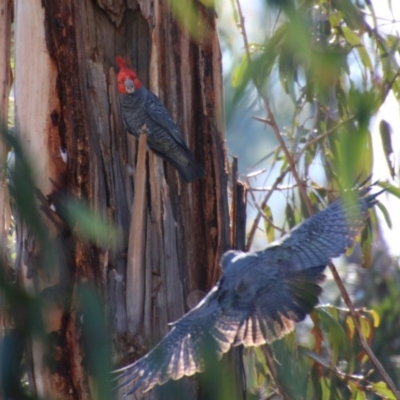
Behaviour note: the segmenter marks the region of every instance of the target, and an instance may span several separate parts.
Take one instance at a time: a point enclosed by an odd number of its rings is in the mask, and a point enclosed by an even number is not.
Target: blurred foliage
[[[376,2],[343,0],[338,1],[312,0],[265,1],[270,20],[275,16],[274,23],[265,27],[264,40],[254,44],[245,34],[252,21],[239,12],[243,1],[231,0],[232,16],[243,38],[244,47],[239,59],[235,59],[226,75],[230,78],[226,101],[227,122],[243,119],[247,123],[243,108],[256,103],[250,115],[267,129],[264,135],[282,139],[288,155],[278,143],[272,151],[258,142],[252,144],[259,149],[260,159],[272,161],[265,180],[275,179],[262,196],[255,186],[254,173],[246,177],[256,213],[254,220],[249,221],[248,248],[253,245],[256,233],[263,232],[266,243],[279,236],[281,216],[276,214],[268,199],[278,190],[286,200],[283,227],[287,231],[309,215],[305,199],[300,191],[294,173],[298,174],[314,213],[340,195],[351,201],[351,192],[345,190],[372,175],[375,164],[371,125],[389,94],[400,100],[400,38],[384,27],[399,21],[382,19],[374,8]],[[248,388],[253,399],[272,398],[280,389],[284,398],[309,399],[351,399],[395,398],[373,366],[357,340],[353,321],[338,295],[336,305],[317,307],[311,315],[314,328],[297,342],[292,334],[270,346],[276,358],[276,370],[272,380],[263,351],[249,348],[245,354]],[[397,338],[399,330],[398,287],[392,281],[397,281],[398,261],[387,258],[382,263],[381,252],[388,251],[377,237],[380,233],[374,208],[369,222],[360,237],[361,244],[349,258],[360,265],[373,267],[368,270],[369,282],[381,281],[382,290],[376,291],[373,283],[363,292],[361,283],[353,285],[352,292],[356,299],[363,293],[358,315],[362,333],[396,384],[400,386],[400,344]],[[393,146],[393,130],[388,121],[381,119],[379,123],[382,153],[394,183],[379,182],[398,201],[400,193],[395,155],[400,150]],[[283,127],[279,116],[281,110],[276,104],[277,84],[287,103],[291,102],[291,113]],[[387,225],[392,227],[391,212],[381,202],[378,207]],[[223,47],[230,48],[229,35],[222,32]],[[242,132],[245,141],[252,142],[249,130]]]
[[[57,237],[51,234],[44,219],[45,215],[54,221],[58,221],[61,232],[74,232],[77,240],[90,242],[110,248],[114,247],[118,244],[119,234],[115,228],[101,218],[82,202],[65,193],[53,193],[54,204],[36,188],[32,174],[32,167],[13,129],[3,126],[0,130],[0,139],[5,142],[9,150],[7,170],[7,181],[14,220],[11,225],[6,260],[6,264],[0,265],[0,289],[2,310],[6,328],[3,333],[0,351],[0,392],[3,399],[33,399],[37,398],[29,387],[27,376],[32,369],[28,348],[42,344],[49,356],[58,344],[54,342],[55,338],[45,330],[45,316],[51,309],[55,300],[66,315],[76,310],[79,317],[78,325],[81,331],[84,362],[95,398],[104,399],[111,399],[111,387],[109,379],[109,372],[111,368],[111,337],[105,318],[104,303],[94,286],[68,280],[65,268]],[[45,272],[47,277],[64,273],[64,282],[40,290],[28,291],[21,284],[21,254],[15,258],[16,248],[15,231],[21,228],[22,224],[35,237],[37,252],[31,261],[36,269],[34,275]],[[38,287],[37,277],[33,284]],[[72,294],[75,288],[75,294],[72,301]]]
[[[265,114],[256,122],[280,133],[300,176],[313,211],[323,208],[344,189],[372,174],[374,160],[370,124],[390,92],[400,101],[399,57],[400,41],[397,36],[383,31],[372,2],[359,0],[264,0],[268,11],[277,19],[261,43],[250,43],[243,50],[239,61],[234,63],[227,92],[226,111],[228,123],[246,110],[249,116],[252,112],[248,104],[258,104],[257,112]],[[244,350],[248,399],[278,398],[279,389],[294,399],[354,399],[395,398],[372,366],[356,338],[353,321],[338,299],[332,305],[317,307],[311,315],[312,332],[297,337],[293,334],[262,348]],[[399,299],[400,277],[396,260],[382,261],[377,253],[367,254],[378,231],[374,214],[370,231],[361,235],[362,253],[373,265],[354,286],[353,294],[359,306],[358,315],[363,334],[377,356],[396,383],[400,385]],[[4,336],[0,360],[3,398],[31,399],[26,383],[26,372],[29,368],[25,350],[32,339],[47,343],[43,317],[46,311],[46,293],[38,291],[33,296],[20,287],[16,270],[10,265],[2,265],[0,269],[0,288],[10,324]],[[98,399],[111,399],[109,380],[111,339],[101,299],[95,288],[89,284],[71,284],[64,312],[77,312],[85,357],[83,363],[90,377],[90,385]],[[31,172],[31,165],[14,135],[9,133],[10,125],[1,132],[13,156],[8,181],[14,214],[33,232],[41,250],[36,261],[37,266],[49,274],[63,267],[55,240],[46,227],[36,202],[38,194]],[[271,162],[271,170],[278,171],[275,184],[257,206],[258,213],[249,230],[248,246],[252,245],[255,231],[263,228],[267,240],[271,242],[281,229],[276,229],[278,218],[268,204],[269,194],[283,184],[286,198],[283,229],[290,229],[308,215],[305,199],[300,196],[293,175],[293,166],[280,145],[272,150],[256,144],[263,158]],[[118,246],[118,232],[83,202],[66,193],[57,193],[52,202],[43,197],[41,206],[61,223],[64,232],[74,233],[73,238],[108,247]],[[213,0],[201,0],[201,12],[197,12],[194,1],[168,0],[178,22],[197,40],[202,40],[207,32],[205,15],[215,12]],[[278,85],[292,106],[285,109],[290,122],[283,130],[280,118],[269,112],[272,85]],[[397,176],[392,139],[393,129],[387,121],[380,120],[382,150],[392,178]],[[237,1],[223,2],[222,7],[233,6],[234,24],[241,24]],[[381,183],[393,197],[400,198],[399,184]],[[383,204],[378,204],[387,225],[391,226],[391,215]],[[221,398],[233,398],[226,381],[221,386]],[[313,171],[318,165],[324,186],[313,179]],[[269,351],[277,361],[273,376],[268,359]],[[249,136],[243,135],[243,144],[250,144]],[[219,364],[209,374],[218,374]]]
[[[192,0],[180,1],[182,0],[168,0],[169,5],[172,12],[179,23],[183,28],[185,30],[191,35],[192,39],[198,42],[203,41],[209,32],[208,22],[205,17],[207,14],[214,15],[214,4],[215,0],[201,0],[198,2],[202,5],[201,9],[196,2]],[[205,13],[200,12],[203,7],[207,11]]]

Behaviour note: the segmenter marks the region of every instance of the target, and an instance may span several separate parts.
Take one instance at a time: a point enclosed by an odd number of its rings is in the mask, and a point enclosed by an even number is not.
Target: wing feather
[[[376,203],[376,198],[381,192],[371,195],[366,195],[372,187],[368,187],[357,191],[358,198],[355,202],[349,203],[340,198],[324,210],[303,222],[264,250],[257,253],[264,258],[265,263],[273,264],[277,266],[285,266],[290,269],[295,269],[299,270],[328,264],[330,259],[337,257],[345,252],[353,243],[363,226],[368,216],[368,209]]]
[[[217,289],[217,285],[197,307],[192,310],[175,323],[170,331],[148,354],[132,364],[123,368],[122,373],[116,378],[119,382],[118,389],[133,383],[134,385],[125,395],[133,394],[140,386],[144,392],[149,390],[157,384],[162,384],[171,379],[178,379],[185,375],[191,375],[204,369],[205,358],[209,356],[219,357],[229,350],[234,340],[241,320],[234,317],[232,313],[225,317],[215,295]]]
[[[187,152],[189,150],[181,134],[181,133],[168,112],[157,96],[153,92],[148,91],[146,100],[144,106],[146,110],[147,115],[152,118],[153,121],[168,132],[168,133],[174,140],[177,144]]]
[[[323,290],[319,285],[324,279],[322,272],[326,266],[321,266],[301,271],[286,271],[282,276],[282,280],[277,281],[274,285],[267,286],[257,294],[253,305],[248,317],[240,324],[234,344],[236,346],[242,343],[245,347],[254,346],[259,346],[282,337],[294,329],[294,322],[302,321],[318,302],[318,297]]]

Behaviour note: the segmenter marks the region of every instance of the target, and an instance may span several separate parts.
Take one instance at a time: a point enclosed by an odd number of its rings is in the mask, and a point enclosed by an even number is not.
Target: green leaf
[[[275,239],[275,232],[273,222],[273,217],[271,209],[268,205],[265,205],[262,211],[263,211],[264,214],[267,219],[264,219],[265,226],[265,230],[267,234],[267,238],[269,243],[273,242]]]
[[[261,367],[262,368],[262,372],[266,375],[268,372],[268,367],[266,363],[265,357],[260,347],[254,347],[252,349],[256,357],[257,361]]]
[[[209,28],[206,22],[201,13],[198,12],[198,7],[196,3],[192,0],[188,0],[184,2],[180,0],[168,0],[169,5],[172,12],[177,20],[189,33],[194,40],[199,41],[206,36],[209,31]]]
[[[396,397],[392,391],[388,388],[386,383],[381,381],[373,384],[369,386],[369,389],[375,393],[376,394],[386,399],[390,400],[394,400],[397,398]]]
[[[332,388],[332,380],[325,377],[322,377],[320,380],[321,390],[322,388],[322,399],[320,400],[331,400]]]
[[[329,20],[332,27],[336,27],[340,26],[343,16],[342,18],[342,13],[339,11],[334,11],[336,12],[331,12],[329,15]]]
[[[365,310],[365,312],[371,316],[373,320],[373,325],[376,329],[379,326],[380,322],[380,317],[378,313],[374,310]]]
[[[387,44],[391,51],[391,52],[395,52],[400,50],[400,39],[398,36],[389,34],[389,35],[386,36],[386,40]]]
[[[360,317],[359,320],[361,331],[364,337],[368,340],[372,337],[373,333],[371,325],[371,321],[363,316]]]
[[[392,224],[390,216],[388,211],[384,205],[381,203],[379,202],[376,204],[378,208],[379,208],[382,213],[384,217],[388,227],[391,229],[392,229]]]
[[[364,46],[358,46],[357,49],[357,51],[361,60],[362,64],[370,71],[372,72],[373,70],[372,62],[368,53]]]
[[[340,0],[340,9],[343,14],[343,18],[346,23],[350,29],[363,31],[366,30],[363,14],[359,8],[355,6],[351,0]]]
[[[337,319],[337,311],[334,307],[330,306],[321,306],[315,308],[316,314],[325,330],[329,333],[329,338],[331,342],[332,346],[332,363],[335,364],[338,362],[339,356],[339,350],[343,350],[347,348],[347,342],[345,333],[341,325]]]
[[[296,225],[296,221],[295,214],[289,202],[288,201],[285,210],[285,214],[289,229],[290,229]]]
[[[66,197],[62,206],[63,217],[66,219],[71,228],[76,230],[82,237],[97,244],[98,243],[108,247],[115,247],[120,242],[121,236],[119,231],[112,225],[107,222],[107,220],[91,210],[85,203],[69,197]]]
[[[355,332],[355,325],[353,320],[351,316],[349,315],[347,315],[345,321],[348,332],[349,339],[352,340],[354,336]]]
[[[111,333],[104,317],[106,315],[103,302],[98,293],[98,291],[93,284],[87,283],[79,286],[77,292],[78,308],[80,317],[83,322],[80,327],[82,343],[84,348],[85,360],[85,364],[90,372],[94,384],[95,398],[100,400],[104,400],[112,398],[112,393],[110,377],[111,361],[111,341],[112,343]]]
[[[354,382],[350,381],[348,383],[348,387],[349,387],[352,394],[350,398],[350,400],[366,400],[366,396],[364,391],[360,388],[361,387]]]
[[[312,351],[308,349],[302,349],[302,352],[315,361],[319,364],[323,366],[328,369],[332,368],[332,367],[328,361],[326,360],[321,356],[313,351]]]
[[[344,37],[348,44],[349,44],[354,47],[362,44],[360,37],[350,29],[348,27],[344,26],[342,26],[341,29],[342,32]]]
[[[231,0],[231,8],[233,11],[233,18],[236,25],[238,25],[240,22],[239,16],[236,5],[235,0]]]
[[[296,64],[294,61],[294,55],[292,50],[287,48],[286,46],[282,46],[282,49],[279,56],[278,68],[280,81],[281,81],[281,85],[286,93],[289,94],[293,102],[296,103],[295,93],[294,86],[294,80],[296,73]]]
[[[248,61],[246,56],[245,53],[242,57],[242,61],[240,63],[235,69],[233,73],[232,80],[232,87],[235,88],[241,87],[245,81],[245,75],[248,71]]]
[[[398,101],[400,101],[400,80],[398,79],[397,79],[393,82],[392,87],[392,91]]]
[[[350,123],[340,129],[340,134],[336,140],[334,149],[335,153],[335,157],[334,161],[335,171],[340,178],[343,189],[352,187],[359,177],[366,177],[371,175],[373,160],[373,152],[371,136],[367,126],[370,120],[372,110],[369,106],[370,104],[363,104],[364,100],[360,100],[358,95],[352,106],[355,108],[359,107],[358,111],[359,115],[357,116],[359,121],[358,125]],[[341,194],[345,197],[352,196],[346,192]]]
[[[393,157],[392,134],[392,130],[391,127],[387,121],[381,119],[380,123],[379,128],[385,156],[386,161],[392,178],[396,177],[395,176]]]
[[[214,7],[215,5],[215,0],[200,0],[200,1],[204,6],[209,7]]]
[[[362,231],[361,236],[361,240],[362,262],[362,266],[363,268],[367,268],[372,265],[373,258],[372,253],[372,225],[370,220],[369,219],[367,223]]]
[[[389,193],[399,198],[400,200],[400,188],[398,188],[395,186],[389,183],[385,182],[378,182],[377,185],[381,187],[386,189],[388,193]]]
[[[282,46],[287,36],[288,30],[290,24],[284,23],[278,28],[277,28],[272,37],[268,41],[264,48],[264,52],[260,59],[260,63],[259,67],[263,69],[256,71],[261,74],[263,80],[269,78],[278,55],[281,51]]]

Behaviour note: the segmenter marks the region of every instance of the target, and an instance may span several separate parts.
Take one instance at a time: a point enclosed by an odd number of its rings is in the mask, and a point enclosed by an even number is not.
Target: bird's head
[[[124,94],[131,94],[142,87],[142,85],[134,70],[127,67],[126,61],[119,55],[116,59],[117,66],[121,69],[120,70],[117,76],[118,84],[118,89],[119,93]]]
[[[235,250],[229,250],[222,255],[220,263],[223,271],[226,271],[227,268],[231,263],[234,259],[240,255],[242,255],[246,254],[241,251]]]

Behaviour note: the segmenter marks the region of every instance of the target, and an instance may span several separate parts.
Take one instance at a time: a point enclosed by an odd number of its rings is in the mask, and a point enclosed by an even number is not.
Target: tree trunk
[[[12,5],[12,0],[0,0],[0,134],[2,134],[7,124],[9,104],[9,97],[12,80],[10,59],[11,41]],[[5,274],[8,266],[6,255],[8,232],[10,225],[11,216],[9,199],[6,180],[6,173],[5,164],[7,156],[7,151],[5,142],[0,139],[0,222],[0,275]],[[5,334],[5,330],[7,323],[5,316],[6,307],[4,299],[4,295],[0,292],[0,354],[3,354],[4,349],[2,345]],[[4,366],[1,362],[0,369],[0,387],[3,388],[5,374],[3,370]],[[0,397],[3,398],[3,390],[0,388]]]
[[[37,187],[44,195],[57,200],[63,192],[88,201],[91,207],[114,223],[122,231],[122,244],[119,248],[93,245],[75,232],[60,228],[48,209],[43,215],[56,250],[57,267],[45,272],[35,256],[43,250],[27,226],[19,221],[17,242],[20,277],[26,290],[41,296],[46,302],[45,327],[49,347],[32,338],[31,366],[31,383],[38,394],[56,399],[109,398],[99,388],[95,388],[86,368],[88,339],[87,319],[82,319],[83,299],[79,294],[83,284],[93,283],[110,311],[116,367],[131,362],[150,348],[169,330],[167,324],[181,317],[188,309],[187,300],[199,290],[207,292],[219,277],[219,257],[230,245],[226,160],[222,120],[222,92],[221,59],[214,14],[201,4],[196,5],[199,16],[207,26],[207,33],[196,42],[182,29],[168,9],[166,0],[145,1],[35,0],[16,0],[16,121],[21,140],[33,163]],[[142,230],[142,251],[135,255],[141,260],[127,266],[127,253],[130,243],[131,214],[134,192],[137,140],[127,134],[122,124],[116,87],[115,58],[118,54],[128,58],[144,85],[158,95],[180,128],[189,147],[206,172],[206,177],[188,185],[181,180],[174,169],[151,152],[147,152],[147,173]],[[211,398],[192,378],[172,386],[186,399]],[[142,396],[149,399],[167,398],[162,387]],[[132,272],[137,279],[133,293],[125,280]],[[132,312],[133,304],[142,304],[141,309]],[[241,393],[240,383],[236,383],[234,392]]]
[[[11,35],[12,13],[12,0],[0,0],[0,130],[6,126],[8,117],[10,88],[12,83],[11,64],[10,54],[11,52]],[[0,177],[0,249],[1,259],[0,261],[2,265],[6,265],[6,250],[8,230],[10,223],[10,210],[7,187],[6,180],[6,171],[4,166],[7,156],[7,150],[4,141],[0,139],[0,162],[1,166]]]

